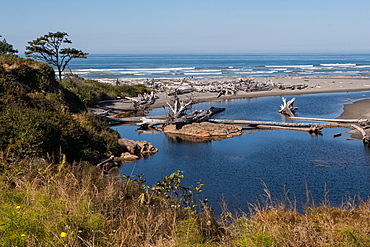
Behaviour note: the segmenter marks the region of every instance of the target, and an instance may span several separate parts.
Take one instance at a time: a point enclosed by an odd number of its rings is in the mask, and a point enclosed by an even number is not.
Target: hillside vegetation
[[[284,202],[275,199],[265,187],[266,194],[260,202],[251,205],[249,213],[229,211],[226,204],[221,215],[215,216],[205,200],[200,200],[203,187],[201,183],[188,187],[182,185],[183,174],[179,170],[153,185],[146,185],[144,174],[131,176],[120,175],[119,168],[114,168],[106,172],[90,164],[110,154],[118,155],[121,151],[117,141],[119,134],[111,130],[103,120],[86,112],[86,108],[100,100],[135,95],[148,89],[141,86],[112,86],[70,75],[61,82],[55,80],[54,70],[46,64],[12,55],[0,55],[0,246],[158,246],[356,246],[370,246],[370,201],[359,198],[348,198],[340,208],[331,207],[327,200],[317,206],[312,203],[304,207],[305,213],[298,213],[294,201],[284,198]]]
[[[96,105],[99,101],[119,98],[123,98],[127,96],[131,97],[135,97],[139,94],[148,93],[150,90],[143,85],[139,84],[134,86],[127,85],[113,86],[109,84],[103,83],[93,80],[83,78],[73,74],[69,74],[61,81],[61,85],[66,89],[73,93],[87,106],[92,106]]]
[[[86,113],[86,107],[100,100],[134,95],[146,89],[142,87],[116,87],[76,77],[67,77],[61,84],[55,80],[54,70],[46,64],[28,59],[23,59],[13,55],[0,55],[0,144],[5,155],[19,157],[50,156],[58,158],[63,153],[69,161],[87,160],[92,161],[113,154],[119,154],[118,133],[111,130],[105,122],[93,115]]]

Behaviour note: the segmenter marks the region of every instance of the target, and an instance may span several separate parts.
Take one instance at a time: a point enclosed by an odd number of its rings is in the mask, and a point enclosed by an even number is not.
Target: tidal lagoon
[[[184,171],[185,177],[183,181],[185,185],[194,185],[199,181],[205,184],[203,195],[217,211],[221,212],[220,205],[223,198],[232,210],[248,211],[248,202],[254,202],[264,196],[264,182],[273,196],[277,199],[284,199],[286,192],[300,209],[307,201],[320,203],[328,199],[333,206],[338,206],[348,197],[360,197],[366,200],[370,194],[370,149],[359,140],[352,139],[346,128],[323,129],[323,135],[315,136],[302,132],[285,130],[265,131],[258,131],[251,129],[245,129],[243,135],[219,141],[189,142],[180,137],[175,139],[168,137],[164,134],[144,134],[137,130],[137,126],[116,126],[111,128],[118,130],[121,136],[135,140],[145,140],[152,143],[159,149],[158,153],[150,157],[136,162],[122,164],[121,173],[128,175],[136,175],[144,173],[147,184],[151,185],[177,170]],[[276,96],[234,100],[225,102],[211,102],[194,105],[192,109],[207,109],[211,106],[226,107],[225,111],[216,118],[276,121],[291,121],[278,113],[281,97]],[[306,117],[333,118],[339,117],[343,110],[343,104],[370,97],[370,92],[354,92],[352,93],[309,94],[296,96],[297,116]],[[167,111],[161,107],[152,111],[150,115],[164,115]],[[337,133],[341,133],[341,137],[333,138]]]

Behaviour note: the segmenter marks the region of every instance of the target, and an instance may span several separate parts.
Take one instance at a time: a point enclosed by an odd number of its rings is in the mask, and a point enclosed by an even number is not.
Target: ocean
[[[162,79],[181,78],[228,78],[251,77],[282,76],[370,76],[370,54],[306,54],[284,55],[271,54],[259,55],[160,55],[125,55],[111,54],[105,55],[91,54],[85,59],[75,59],[70,61],[70,70],[74,73],[86,78],[107,81],[114,79],[130,80],[135,79],[140,80],[150,78]]]

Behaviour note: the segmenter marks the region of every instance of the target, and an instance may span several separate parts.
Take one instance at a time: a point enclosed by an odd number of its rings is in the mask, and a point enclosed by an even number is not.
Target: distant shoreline
[[[305,77],[256,77],[251,79],[261,81],[270,81],[276,84],[293,85],[304,84],[308,86],[304,89],[300,90],[296,89],[295,90],[287,89],[283,90],[276,88],[269,91],[265,91],[249,92],[239,91],[234,95],[224,95],[218,98],[217,97],[218,93],[209,92],[203,93],[199,92],[195,92],[179,95],[181,99],[187,100],[189,97],[193,97],[195,103],[241,99],[271,96],[282,96],[306,94],[329,93],[347,92],[366,91],[370,91],[370,77],[358,76],[345,76],[341,77],[321,76]],[[369,99],[364,108],[362,104],[357,102],[345,105],[344,110],[345,112],[339,118],[359,118],[366,115],[370,120],[370,101]],[[91,109],[93,113],[99,113],[111,109],[110,118],[123,111],[132,110],[132,104],[127,102],[116,102],[112,103],[99,105]],[[210,82],[214,81],[221,82],[229,82],[239,80],[235,78],[226,78],[222,79],[186,79],[186,81],[190,83]],[[165,93],[158,93],[159,98],[150,108],[159,108],[167,106],[166,102],[169,96]],[[178,83],[181,79],[164,79],[165,83]],[[135,83],[144,83],[143,79],[142,81],[135,81]]]

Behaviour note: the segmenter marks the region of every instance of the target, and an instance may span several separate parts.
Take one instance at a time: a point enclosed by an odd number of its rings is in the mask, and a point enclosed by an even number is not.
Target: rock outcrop
[[[176,125],[167,125],[163,130],[167,135],[171,137],[186,136],[190,136],[195,137],[201,141],[208,140],[221,140],[226,138],[230,138],[242,134],[242,127],[234,125],[228,124],[218,124],[207,122],[202,122],[198,123],[194,123],[185,125],[181,128],[177,129]]]
[[[118,161],[123,162],[129,162],[134,161],[142,157],[147,157],[153,154],[158,152],[158,149],[153,146],[152,144],[145,141],[135,141],[125,138],[118,140],[119,144],[124,148],[123,152],[119,158],[118,157]]]

